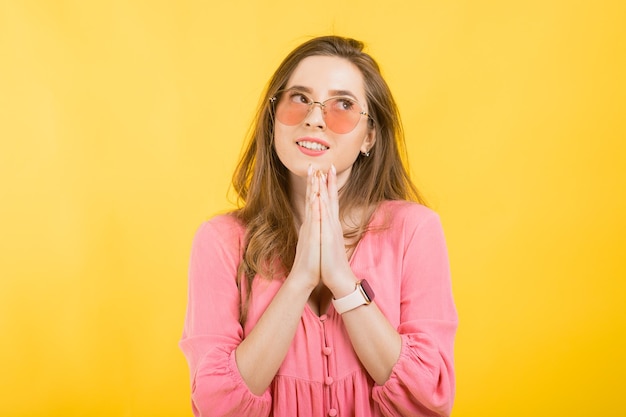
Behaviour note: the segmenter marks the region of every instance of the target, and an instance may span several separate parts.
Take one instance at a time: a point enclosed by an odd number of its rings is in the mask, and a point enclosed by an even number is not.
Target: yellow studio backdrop
[[[247,1],[53,1],[1,0],[0,11],[0,416],[190,416],[188,370],[178,346],[186,304],[188,254],[197,225],[216,213],[233,207],[227,196],[230,177],[264,85],[285,54],[310,36],[332,33],[363,39],[380,63],[399,104],[406,129],[412,173],[434,209],[441,214],[447,237],[460,323],[456,347],[458,383],[454,416],[623,416],[625,359],[626,230],[625,3],[621,1],[440,1]]]

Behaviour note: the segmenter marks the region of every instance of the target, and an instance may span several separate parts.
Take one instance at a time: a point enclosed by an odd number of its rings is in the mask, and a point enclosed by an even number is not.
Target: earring
[[[370,156],[370,152],[368,151],[366,152],[361,152],[361,156],[362,155],[366,157],[369,157]]]

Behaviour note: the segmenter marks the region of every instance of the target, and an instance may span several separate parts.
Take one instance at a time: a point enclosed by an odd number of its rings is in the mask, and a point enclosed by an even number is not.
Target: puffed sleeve
[[[403,254],[399,332],[403,341],[400,356],[392,371],[391,376],[383,386],[374,386],[373,397],[386,417],[407,416],[450,416],[455,393],[453,353],[454,338],[458,322],[457,314],[452,295],[447,249],[439,217],[435,213],[420,206],[422,210],[417,216],[407,216],[404,222],[403,238],[405,242]]]
[[[261,397],[253,394],[248,388],[238,370],[235,359],[235,349],[243,339],[243,331],[238,319],[240,298],[236,282],[236,275],[240,257],[241,240],[243,239],[243,228],[234,217],[226,215],[216,217],[202,225],[198,230],[193,242],[189,270],[189,298],[183,334],[180,346],[188,362],[190,370],[192,406],[195,416],[238,416],[265,417],[269,415],[271,410],[271,397],[268,389]]]

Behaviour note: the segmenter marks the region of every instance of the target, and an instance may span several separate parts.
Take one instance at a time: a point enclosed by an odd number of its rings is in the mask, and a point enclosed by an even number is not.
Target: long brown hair
[[[251,295],[252,281],[257,273],[272,280],[278,271],[289,271],[293,264],[298,237],[289,196],[288,171],[279,159],[274,149],[273,118],[270,98],[285,87],[292,73],[303,59],[310,56],[331,56],[344,58],[357,67],[363,75],[368,112],[371,116],[370,127],[374,129],[376,141],[368,156],[360,155],[353,165],[350,176],[340,191],[340,215],[352,213],[354,209],[365,210],[360,223],[345,234],[358,240],[366,229],[376,205],[385,200],[411,200],[425,203],[408,175],[403,130],[396,104],[375,60],[363,50],[364,44],[357,40],[335,36],[324,36],[309,40],[292,51],[282,62],[270,80],[249,133],[248,144],[233,176],[233,186],[238,195],[240,208],[234,213],[246,227],[246,234],[242,260],[238,273],[238,283],[242,294],[241,313],[241,323],[245,322]]]

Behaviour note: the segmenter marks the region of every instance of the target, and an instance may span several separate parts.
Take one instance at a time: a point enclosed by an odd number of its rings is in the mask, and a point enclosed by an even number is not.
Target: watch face
[[[374,300],[375,295],[373,290],[369,284],[366,280],[362,280],[360,283],[361,288],[364,294],[368,300],[368,303]]]

